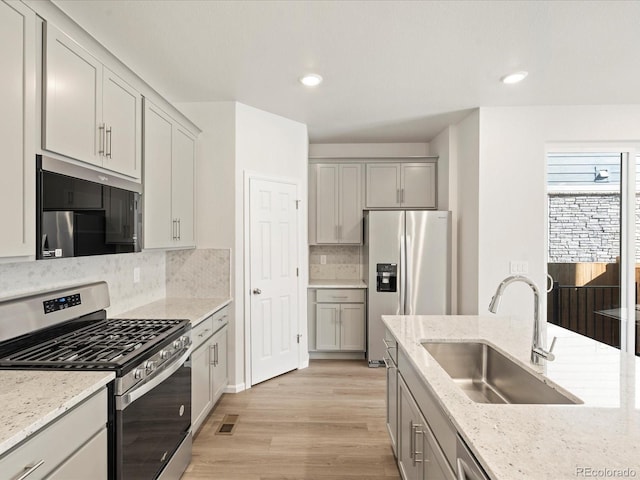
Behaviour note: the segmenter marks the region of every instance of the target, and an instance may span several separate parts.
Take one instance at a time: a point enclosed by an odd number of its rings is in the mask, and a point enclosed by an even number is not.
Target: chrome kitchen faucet
[[[558,337],[554,337],[549,350],[544,350],[544,343],[542,336],[540,321],[540,296],[538,287],[530,278],[520,275],[514,275],[506,278],[500,283],[490,303],[488,308],[491,313],[496,313],[498,309],[500,301],[506,287],[512,283],[518,282],[522,282],[530,286],[533,291],[534,297],[534,321],[531,354],[531,363],[539,366],[541,358],[551,361],[555,360],[555,356],[552,352]]]

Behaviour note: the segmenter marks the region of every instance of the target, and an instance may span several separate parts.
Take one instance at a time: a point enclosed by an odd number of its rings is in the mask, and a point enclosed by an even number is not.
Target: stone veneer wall
[[[345,245],[311,245],[309,253],[309,280],[347,280],[362,279],[362,273],[363,271],[361,246]],[[326,264],[321,264],[321,255],[326,255]]]
[[[548,197],[549,205],[549,261],[553,263],[607,262],[615,262],[620,253],[620,194],[608,192],[588,193],[566,193],[550,193]],[[636,251],[636,262],[640,262],[640,197],[636,196],[636,243],[639,247]]]

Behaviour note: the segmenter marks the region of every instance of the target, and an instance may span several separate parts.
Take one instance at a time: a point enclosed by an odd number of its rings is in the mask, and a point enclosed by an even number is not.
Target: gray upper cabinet
[[[2,174],[0,178],[0,213],[3,220],[3,231],[0,237],[0,257],[13,257],[33,255],[35,251],[35,153],[34,144],[36,91],[35,84],[36,53],[35,48],[35,36],[36,20],[34,12],[20,2],[7,3],[0,1],[0,40],[2,47],[0,54],[0,141],[2,147]]]
[[[195,246],[195,199],[194,195],[195,173],[196,138],[192,133],[172,117],[150,101],[145,99],[144,140],[145,150],[144,197],[144,248],[174,248]]]
[[[43,123],[43,149],[114,171],[137,179],[141,178],[142,138],[142,95],[68,36],[50,23],[44,23],[45,29]]]
[[[310,237],[311,243],[324,244],[362,244],[362,224],[363,212],[362,201],[363,165],[355,163],[336,163],[334,164],[313,164],[311,178],[313,185],[310,192],[312,196],[310,206],[315,211],[311,213],[311,222],[315,212],[315,243],[312,227]]]
[[[436,164],[434,160],[430,162],[400,163],[370,163],[366,165],[366,208],[418,208],[433,209],[437,208],[436,193]]]

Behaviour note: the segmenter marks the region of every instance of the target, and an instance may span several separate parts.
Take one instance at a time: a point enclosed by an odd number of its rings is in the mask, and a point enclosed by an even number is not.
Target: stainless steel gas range
[[[109,306],[108,286],[104,281],[25,296],[0,301],[0,369],[106,370],[115,372],[116,378],[110,387],[109,416],[109,478],[120,480],[179,479],[191,460],[191,345],[189,320],[161,320],[107,319],[105,308]]]

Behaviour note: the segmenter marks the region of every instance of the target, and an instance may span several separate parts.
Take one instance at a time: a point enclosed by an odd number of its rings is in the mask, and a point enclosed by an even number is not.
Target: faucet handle
[[[551,343],[549,350],[546,353],[546,360],[551,361],[555,360],[555,355],[552,353],[555,347],[556,342],[558,337],[554,336]]]

